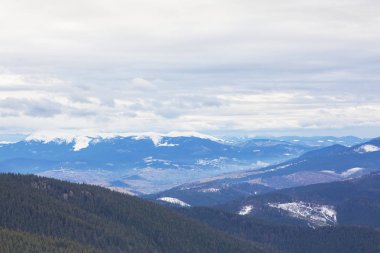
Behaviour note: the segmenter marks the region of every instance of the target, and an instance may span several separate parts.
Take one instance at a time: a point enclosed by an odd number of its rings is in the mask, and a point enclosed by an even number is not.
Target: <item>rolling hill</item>
[[[175,210],[192,218],[200,221],[233,236],[248,240],[264,245],[268,245],[283,252],[296,253],[310,252],[339,253],[357,252],[376,253],[380,251],[380,172],[338,182],[325,183],[278,190],[233,201],[223,205],[212,207],[201,207],[179,206],[176,202],[172,202],[171,207]]]
[[[2,253],[15,252],[14,249],[21,248],[29,249],[21,252],[43,252],[38,249],[54,249],[50,252],[146,252],[267,252],[247,241],[235,239],[224,234],[158,205],[130,196],[105,189],[101,187],[70,183],[34,176],[26,176],[10,174],[1,174],[0,179],[0,238]]]
[[[380,137],[364,143],[349,147],[339,145],[335,145],[307,152],[299,157],[279,164],[258,169],[249,170],[223,174],[213,177],[196,180],[156,194],[145,196],[153,200],[164,197],[173,197],[185,202],[192,206],[210,206],[225,203],[232,200],[257,195],[278,189],[345,180],[362,176],[380,170]]]
[[[224,210],[244,215],[282,223],[298,224],[302,224],[314,227],[323,226],[348,225],[363,226],[375,228],[380,228],[380,173],[375,173],[361,177],[343,181],[312,185],[280,190],[261,195],[235,201],[226,204],[220,207]],[[242,210],[248,210],[243,213]]]
[[[267,245],[282,252],[295,253],[321,253],[359,253],[363,252],[368,253],[376,253],[380,251],[380,232],[372,228],[353,226],[330,226],[310,228],[310,227],[278,223],[258,218],[254,216],[244,216],[206,207],[193,207],[189,208],[175,209],[179,212],[207,224],[212,227],[220,230],[236,237],[252,241],[263,245]]]

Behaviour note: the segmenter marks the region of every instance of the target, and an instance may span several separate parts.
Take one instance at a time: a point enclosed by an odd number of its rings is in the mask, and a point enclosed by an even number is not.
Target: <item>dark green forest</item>
[[[334,253],[380,253],[380,232],[371,228],[355,226],[343,226],[325,227],[314,229],[303,226],[281,224],[248,216],[244,217],[216,209],[199,207],[192,208],[172,209],[131,196],[111,191],[101,187],[70,183],[41,177],[10,174],[0,174],[0,253],[23,252],[69,253],[74,252],[85,253],[158,252],[245,252]]]
[[[24,253],[86,253],[101,253],[101,251],[97,250],[93,247],[88,246],[62,239],[56,239],[45,236],[40,236],[28,233],[8,230],[9,229],[0,229],[0,252],[5,253],[13,253],[17,252]]]
[[[250,242],[230,237],[207,226],[178,214],[174,211],[150,202],[95,186],[69,183],[35,176],[26,176],[10,174],[1,174],[0,179],[0,225],[1,229],[0,237],[2,252],[107,252],[111,253],[116,252],[219,252],[267,252]],[[10,249],[22,249],[16,251]]]
[[[367,253],[376,253],[380,252],[380,232],[370,228],[353,226],[322,227],[315,229],[302,226],[287,225],[270,222],[251,217],[246,217],[237,215],[220,210],[203,207],[195,207],[190,209],[176,209],[181,213],[205,223],[215,228],[237,237],[249,240],[269,246],[285,252],[298,253],[302,253],[306,252],[311,253],[356,253],[360,252]]]

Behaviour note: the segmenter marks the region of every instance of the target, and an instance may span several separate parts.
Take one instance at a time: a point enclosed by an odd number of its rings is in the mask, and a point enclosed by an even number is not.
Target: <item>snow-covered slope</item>
[[[253,210],[253,206],[251,205],[246,205],[245,207],[244,205],[238,213],[239,215],[244,216],[249,214]]]
[[[178,205],[182,207],[190,207],[190,205],[183,201],[176,198],[168,197],[160,197],[162,198],[158,198],[157,200],[166,202],[171,204]]]
[[[210,140],[216,142],[222,142],[220,143],[227,142],[216,137],[196,132],[170,132],[166,134],[153,132],[133,133],[92,133],[84,135],[77,134],[73,133],[39,132],[30,135],[26,137],[25,141],[40,141],[46,143],[52,142],[73,144],[73,150],[78,151],[88,147],[93,140],[96,143],[105,140],[120,137],[131,137],[135,139],[135,140],[150,139],[155,146],[175,146],[178,144],[172,144],[167,142],[163,142],[162,139],[166,137],[167,138],[186,137],[193,137]]]
[[[333,206],[315,204],[311,203],[307,203],[300,201],[299,202],[281,203],[268,203],[268,206],[282,210],[286,211],[290,216],[307,221],[311,226],[320,226],[335,225],[337,222],[337,215],[336,211]]]
[[[355,149],[356,152],[361,153],[367,153],[376,152],[380,151],[380,147],[373,145],[369,144],[365,144],[363,145],[362,145]]]

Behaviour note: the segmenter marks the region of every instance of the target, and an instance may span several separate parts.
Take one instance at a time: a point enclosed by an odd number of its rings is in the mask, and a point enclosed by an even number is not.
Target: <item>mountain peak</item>
[[[167,143],[162,143],[162,139],[165,138],[192,137],[197,138],[206,139],[217,142],[225,142],[224,140],[217,138],[213,136],[200,133],[196,132],[177,132],[175,131],[164,134],[165,133],[148,132],[136,133],[132,132],[120,133],[92,133],[80,134],[65,132],[39,132],[31,134],[25,138],[25,141],[38,141],[46,143],[54,142],[59,143],[63,143],[68,144],[73,143],[73,151],[78,151],[82,149],[87,148],[90,144],[92,140],[97,139],[110,139],[120,137],[125,138],[129,137],[133,138],[137,140],[144,139],[151,139],[155,146],[171,146]]]

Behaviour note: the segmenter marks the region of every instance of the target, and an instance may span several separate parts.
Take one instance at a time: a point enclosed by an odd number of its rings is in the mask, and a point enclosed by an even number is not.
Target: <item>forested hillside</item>
[[[247,216],[241,216],[210,208],[204,207],[187,208],[177,209],[178,211],[218,229],[234,236],[253,241],[261,244],[270,246],[282,252],[297,253],[360,253],[376,253],[380,252],[380,232],[370,228],[349,226],[323,227],[314,229],[307,227],[281,224],[270,222]]]
[[[74,242],[62,239],[56,239],[50,238],[46,236],[38,236],[33,234],[22,232],[15,231],[4,229],[0,229],[0,252],[5,253],[13,253],[17,252],[28,253],[88,253],[101,253],[101,251],[89,246],[82,245]]]
[[[95,186],[74,184],[40,177],[3,174],[0,178],[0,227],[4,229],[0,234],[3,249],[2,253],[14,248],[21,248],[37,249],[33,252],[94,252],[93,247],[102,252],[234,252],[265,252],[248,242],[234,239],[197,222],[188,219],[170,210],[155,204],[133,197]],[[46,240],[46,237],[58,238]],[[11,231],[22,231],[22,233]]]
[[[345,180],[345,181],[311,185],[280,190],[231,202],[220,207],[224,210],[229,212],[236,213],[244,207],[248,206],[252,206],[252,211],[246,214],[249,216],[275,221],[282,223],[295,223],[307,225],[313,224],[316,225],[331,224],[366,226],[376,228],[380,228],[380,173],[374,173],[360,178]],[[327,222],[326,218],[332,221]]]

